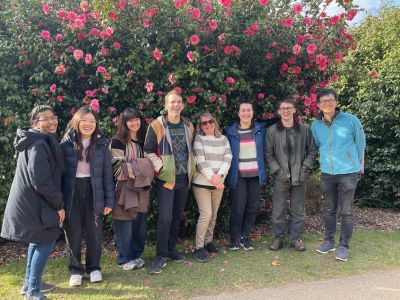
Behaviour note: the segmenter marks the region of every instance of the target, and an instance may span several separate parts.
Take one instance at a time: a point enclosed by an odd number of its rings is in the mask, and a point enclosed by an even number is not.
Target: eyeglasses
[[[215,121],[212,119],[211,119],[207,121],[202,121],[201,124],[202,126],[206,126],[207,124],[210,125],[215,124]]]
[[[282,107],[277,110],[279,111],[289,111],[295,108],[293,107]]]
[[[329,104],[334,103],[337,101],[334,99],[328,99],[324,100],[322,100],[321,99],[320,104],[326,105],[324,104]]]
[[[83,119],[79,121],[82,123],[91,124],[95,124],[96,122],[96,120],[87,120]]]
[[[58,121],[58,116],[51,116],[53,117],[48,117],[41,119],[37,119],[37,122],[43,122],[47,123],[51,121]]]

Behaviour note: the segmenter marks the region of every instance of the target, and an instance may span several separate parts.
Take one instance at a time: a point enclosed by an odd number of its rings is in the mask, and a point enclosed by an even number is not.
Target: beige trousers
[[[223,190],[216,189],[212,190],[193,186],[193,190],[198,206],[200,215],[198,221],[196,229],[196,249],[201,248],[212,241],[214,229],[221,200],[223,194]]]

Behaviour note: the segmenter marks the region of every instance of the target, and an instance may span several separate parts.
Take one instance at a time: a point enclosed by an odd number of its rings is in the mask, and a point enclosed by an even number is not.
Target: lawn
[[[46,268],[44,280],[57,285],[56,289],[46,295],[52,299],[185,299],[196,296],[205,295],[216,295],[225,291],[233,292],[248,289],[284,284],[290,282],[297,282],[326,279],[365,272],[369,270],[386,269],[400,266],[400,232],[387,233],[383,232],[355,232],[351,245],[349,261],[345,263],[335,261],[333,252],[326,255],[319,254],[314,250],[320,242],[322,236],[310,235],[305,236],[305,242],[308,247],[307,251],[300,253],[288,249],[286,244],[283,250],[276,252],[265,250],[273,238],[262,238],[254,242],[255,250],[247,252],[242,250],[233,252],[220,243],[220,255],[205,263],[200,263],[195,260],[192,255],[188,255],[188,261],[184,263],[169,262],[161,275],[150,275],[147,270],[154,254],[154,248],[148,247],[145,252],[146,268],[140,270],[124,271],[115,264],[115,258],[110,256],[103,256],[102,261],[103,282],[96,284],[91,284],[86,276],[81,287],[71,289],[68,285],[69,276],[67,271],[65,259],[51,259]],[[18,293],[25,266],[23,261],[19,261],[0,268],[0,299],[22,299]]]

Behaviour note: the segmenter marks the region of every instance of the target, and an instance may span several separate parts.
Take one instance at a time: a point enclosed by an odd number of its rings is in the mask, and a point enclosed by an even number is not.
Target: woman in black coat
[[[108,142],[101,134],[96,113],[87,106],[83,106],[74,115],[68,125],[67,130],[61,143],[61,147],[64,154],[65,164],[65,171],[62,178],[62,190],[66,215],[65,226],[66,238],[68,245],[68,267],[70,275],[69,286],[81,286],[82,277],[85,272],[90,275],[90,282],[98,282],[102,280],[100,265],[102,233],[103,216],[110,213],[114,204],[114,186],[110,151],[108,147]],[[85,269],[81,262],[81,245],[84,231],[86,235],[86,264]]]
[[[51,290],[54,286],[40,282],[48,258],[60,233],[60,226],[63,222],[65,216],[61,189],[61,176],[64,166],[63,155],[55,135],[59,120],[50,106],[38,105],[31,111],[31,128],[18,129],[14,145],[18,155],[17,166],[4,215],[1,236],[8,239],[20,242],[29,243],[27,258],[27,264],[25,282],[20,293],[26,293],[26,299],[47,299],[41,292]]]

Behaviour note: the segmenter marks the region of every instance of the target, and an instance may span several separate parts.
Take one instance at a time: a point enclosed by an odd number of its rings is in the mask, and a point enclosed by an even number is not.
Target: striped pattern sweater
[[[222,175],[225,179],[231,165],[232,155],[228,139],[222,135],[220,137],[201,135],[196,135],[193,146],[193,150],[196,163],[196,171],[192,182],[197,185],[214,187],[210,180],[214,174]]]
[[[251,129],[237,129],[240,136],[240,140],[239,163],[239,177],[254,177],[258,176],[258,172],[257,154],[256,145],[254,137],[253,130]]]

